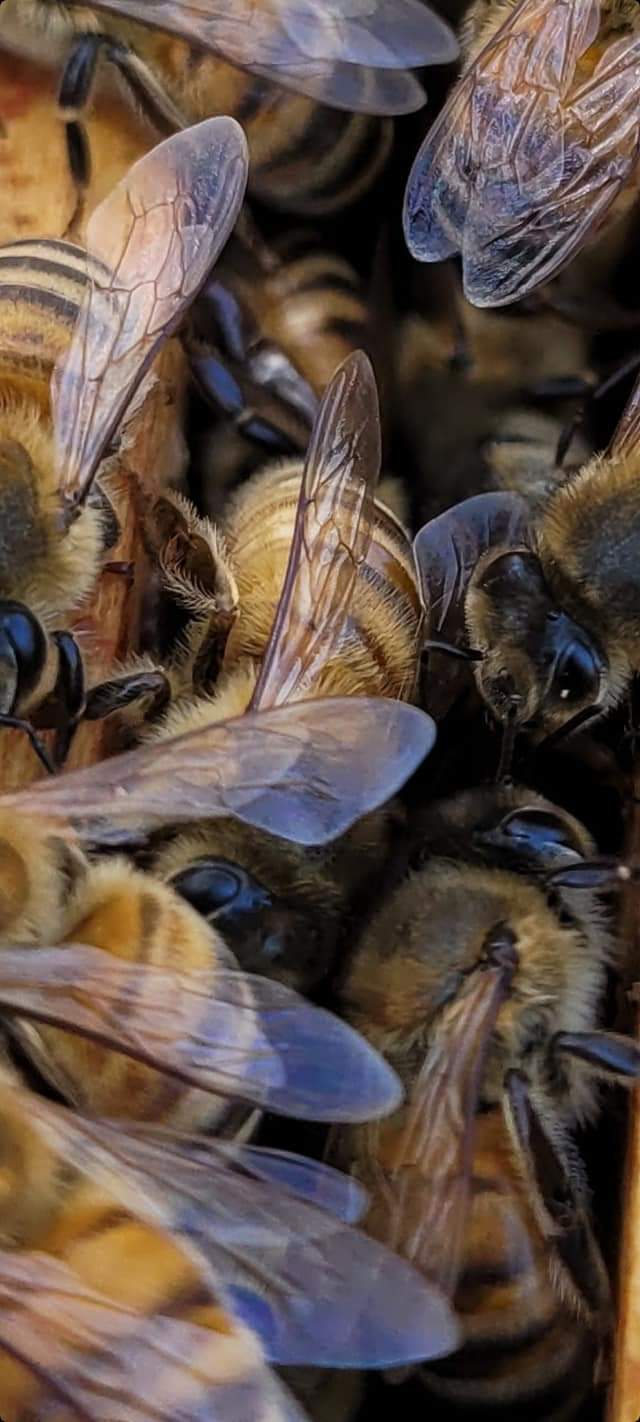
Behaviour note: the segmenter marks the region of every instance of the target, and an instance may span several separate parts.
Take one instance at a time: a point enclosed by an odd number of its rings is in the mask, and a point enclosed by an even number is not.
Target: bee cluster
[[[637,1422],[639,1414],[640,1126],[629,1091],[640,1075],[632,987],[640,977],[637,900],[640,841],[636,674],[640,669],[640,301],[634,264],[640,155],[640,9],[630,0],[104,0],[5,0],[0,11],[0,1062],[0,1422],[369,1422],[389,1405],[442,1422]],[[628,1115],[626,1218],[620,1208]]]

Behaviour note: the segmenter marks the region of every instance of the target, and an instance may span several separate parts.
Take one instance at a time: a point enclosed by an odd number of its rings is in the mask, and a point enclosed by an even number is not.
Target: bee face
[[[243,969],[256,973],[266,974],[286,983],[310,988],[325,976],[330,958],[333,935],[330,931],[328,917],[307,911],[270,890],[245,868],[227,859],[204,856],[195,860],[170,880],[172,887],[217,928]]]
[[[590,633],[554,603],[537,556],[529,550],[500,553],[479,566],[470,587],[467,602],[467,620],[472,642],[484,652],[476,671],[480,692],[500,722],[514,718],[519,725],[539,718],[549,731],[590,707],[599,705],[606,696],[608,666],[605,655]]]

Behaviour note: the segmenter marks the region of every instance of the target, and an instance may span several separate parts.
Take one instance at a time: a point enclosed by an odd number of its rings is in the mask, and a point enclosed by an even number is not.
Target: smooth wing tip
[[[425,1279],[420,1279],[421,1289],[412,1309],[402,1321],[395,1349],[388,1339],[387,1356],[374,1366],[388,1368],[402,1367],[446,1357],[459,1350],[463,1342],[462,1330],[453,1310],[442,1293]]]
[[[411,68],[450,63],[458,59],[460,52],[460,47],[456,34],[447,21],[421,0],[396,0],[394,12],[394,32],[389,41],[389,53],[394,55],[396,64],[402,63]]]
[[[361,1123],[389,1115],[401,1105],[404,1093],[399,1077],[381,1054],[354,1028],[327,1010],[306,1003],[297,1019],[302,1052],[293,1051],[288,1062],[283,1052],[288,1079],[287,1090],[304,1100],[304,1119],[329,1122]],[[290,1114],[296,1114],[293,1098]],[[288,1046],[294,1048],[292,1037]]]

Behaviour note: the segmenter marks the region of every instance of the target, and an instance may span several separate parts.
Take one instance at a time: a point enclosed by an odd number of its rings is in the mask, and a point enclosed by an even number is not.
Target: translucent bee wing
[[[230,1169],[222,1173],[206,1138],[172,1135],[133,1125],[124,1130],[116,1123],[88,1120],[36,1099],[33,1110],[34,1127],[57,1150],[137,1216],[188,1241],[213,1284],[219,1281],[231,1310],[258,1334],[268,1359],[276,1363],[351,1367],[395,1365],[441,1355],[458,1346],[458,1331],[451,1310],[440,1291],[376,1241],[300,1199]]]
[[[89,946],[69,944],[58,948],[3,949],[0,955],[0,1006],[2,1011],[74,1032],[216,1096],[231,1096],[286,1115],[329,1121],[360,1121],[395,1109],[402,1094],[399,1080],[383,1058],[355,1031],[330,1012],[310,1004],[291,989],[273,981],[228,970],[189,973],[171,972],[118,958]],[[68,1095],[80,1108],[91,1109],[91,1089],[80,1080],[69,1082]],[[46,1051],[38,1059],[40,1069],[46,1070]]]
[[[177,326],[196,295],[233,228],[244,196],[248,171],[248,151],[243,131],[233,118],[211,119],[172,136],[140,159],[93,214],[87,228],[87,248],[91,258],[89,280],[69,349],[55,367],[52,383],[52,405],[61,496],[68,520],[87,494],[101,458],[130,401],[159,350]]]
[[[509,975],[500,965],[483,963],[469,976],[457,996],[441,1010],[425,1061],[399,1120],[369,1128],[369,1165],[364,1179],[371,1177],[371,1206],[366,1223],[369,1231],[412,1262],[452,1298],[457,1284],[470,1200],[475,1121],[483,1067],[491,1035],[508,986]]]
[[[413,706],[385,699],[350,697],[300,702],[205,727],[162,742],[153,743],[82,770],[38,782],[18,792],[0,796],[0,807],[71,820],[84,826],[84,833],[96,843],[118,842],[123,826],[140,830],[228,815],[299,844],[324,844],[347,830],[356,820],[394,795],[433,747],[436,731],[432,719]]]
[[[233,4],[214,0],[100,0],[97,8],[169,32],[243,69],[332,106],[368,113],[389,114],[408,112],[424,103],[424,93],[406,69],[432,63],[449,62],[457,57],[458,44],[450,26],[419,0],[331,0],[264,0],[257,6],[253,0],[233,0]]]
[[[405,196],[404,225],[408,247],[419,260],[436,261],[457,252],[462,253],[465,295],[478,306],[507,304],[525,295],[560,271],[597,227],[638,160],[639,141],[640,39],[627,37],[608,45],[589,77],[590,62],[584,58],[600,31],[599,0],[521,0],[457,85],[414,161]]]
[[[470,579],[481,557],[491,549],[520,547],[530,539],[528,505],[521,496],[507,492],[495,492],[474,496],[453,507],[429,522],[416,535],[413,547],[417,572],[427,619],[428,638],[446,632],[454,635],[464,629],[464,600]]]
[[[361,1219],[367,1207],[368,1197],[366,1190],[353,1178],[323,1163],[291,1152],[279,1151],[260,1146],[236,1146],[231,1143],[219,1145],[222,1157],[231,1161],[258,1179],[281,1187],[349,1224],[355,1224]]]
[[[365,353],[356,350],[342,363],[326,388],[313,427],[305,462],[289,558],[276,614],[251,703],[251,710],[266,709],[296,699],[313,687],[313,681],[337,649],[359,572],[368,552],[374,508],[374,495],[381,464],[381,435],[377,388],[371,364]]]
[[[0,1250],[0,1350],[21,1364],[39,1386],[38,1395],[25,1397],[25,1414],[35,1422],[44,1422],[52,1416],[77,1417],[80,1422],[245,1422],[248,1416],[267,1422],[281,1422],[285,1414],[277,1408],[275,1384],[252,1337],[244,1330],[238,1330],[231,1349],[225,1334],[158,1313],[148,1316],[88,1287],[63,1261],[40,1252]]]

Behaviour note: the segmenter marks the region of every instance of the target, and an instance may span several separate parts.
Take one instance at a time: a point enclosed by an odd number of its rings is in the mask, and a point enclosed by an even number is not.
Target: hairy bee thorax
[[[309,694],[379,694],[410,699],[414,693],[417,670],[417,646],[422,614],[408,538],[401,524],[386,506],[376,503],[370,546],[356,583],[347,626],[334,656],[323,670],[321,682],[310,685]],[[225,656],[225,668],[232,668],[239,658],[259,658],[264,654],[283,583],[289,554],[302,473],[301,465],[294,461],[270,468],[249,481],[231,502],[226,525],[227,542],[239,592],[239,616],[229,636]]]
[[[537,530],[538,548],[548,582],[559,603],[610,646],[636,659],[638,619],[640,611],[640,515],[638,501],[639,477],[638,458],[633,455],[621,459],[597,455],[571,479],[559,487],[546,507]]]

